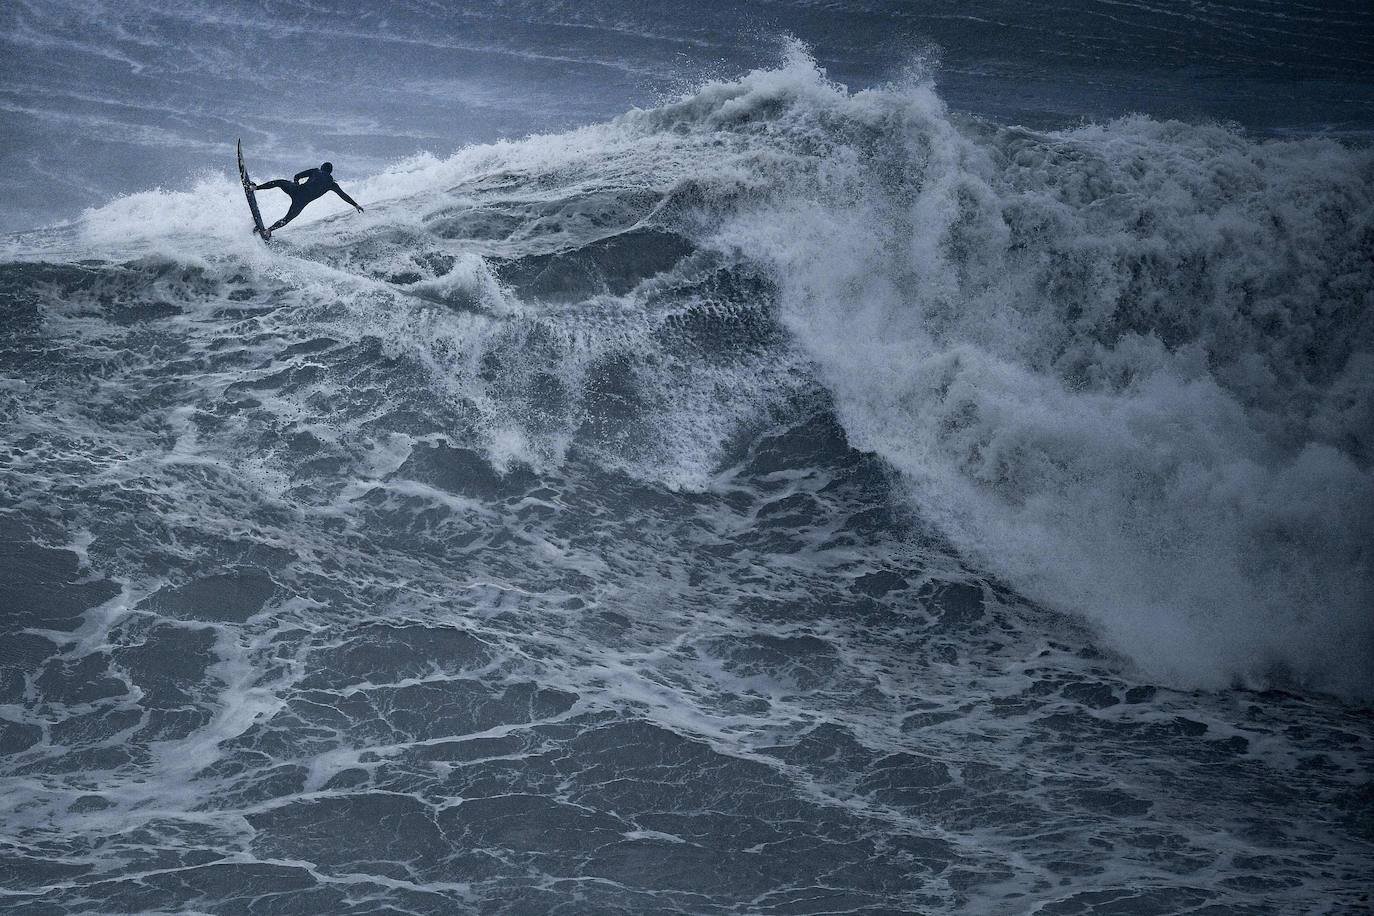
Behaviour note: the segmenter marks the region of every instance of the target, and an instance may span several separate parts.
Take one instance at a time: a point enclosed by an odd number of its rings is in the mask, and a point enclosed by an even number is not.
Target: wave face
[[[212,175],[190,190],[123,196],[69,225],[10,238],[0,268],[0,538],[6,630],[0,642],[0,775],[6,898],[22,911],[599,912],[1287,912],[1357,906],[1374,854],[1369,824],[1370,556],[1374,154],[1331,141],[1257,142],[1227,129],[1134,117],[1064,132],[1036,132],[952,114],[922,78],[850,94],[795,48],[785,64],[578,130],[409,160],[349,188],[365,216],[322,201],[265,248],[247,233],[236,181]]]

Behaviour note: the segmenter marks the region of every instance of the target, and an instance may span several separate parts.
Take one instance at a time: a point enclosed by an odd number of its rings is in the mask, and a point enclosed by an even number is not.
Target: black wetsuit
[[[255,186],[257,190],[278,188],[286,192],[291,198],[291,204],[285,216],[268,228],[269,233],[284,226],[298,216],[305,206],[332,190],[346,202],[355,207],[359,206],[337,184],[330,173],[318,168],[313,168],[298,173],[291,182],[281,178]]]

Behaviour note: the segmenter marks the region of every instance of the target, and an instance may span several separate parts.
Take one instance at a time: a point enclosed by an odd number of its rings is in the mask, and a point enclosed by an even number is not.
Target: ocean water
[[[13,195],[0,248],[0,911],[22,913],[1338,914],[1368,912],[1374,857],[1374,188],[1368,10],[1350,6],[1069,4],[1038,16],[1011,6],[765,4],[756,8],[397,4],[371,13],[293,4],[74,7],[18,2],[5,10],[7,188],[99,148],[104,161],[53,197]],[[328,156],[365,215],[323,200],[266,246],[249,233],[231,151],[241,132],[258,181]],[[216,163],[145,181],[148,170],[203,154]],[[358,69],[326,78],[320,60],[352,50]],[[388,79],[364,117],[346,98]],[[253,42],[276,53],[260,71],[242,64]]]

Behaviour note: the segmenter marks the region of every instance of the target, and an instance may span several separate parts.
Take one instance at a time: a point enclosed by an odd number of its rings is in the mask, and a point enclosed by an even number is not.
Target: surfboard
[[[264,226],[256,199],[254,189],[245,166],[242,148],[241,139],[239,139],[237,146],[238,167],[242,184],[254,222],[254,232],[266,241],[270,238]]]

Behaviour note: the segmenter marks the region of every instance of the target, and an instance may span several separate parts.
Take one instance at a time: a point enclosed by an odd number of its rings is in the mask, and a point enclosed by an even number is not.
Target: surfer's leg
[[[284,217],[269,227],[268,232],[270,233],[284,226],[298,216],[308,202],[299,199],[293,196],[291,205]]]
[[[278,188],[289,193],[292,186],[290,182],[284,179],[278,179],[254,186],[256,191]]]

